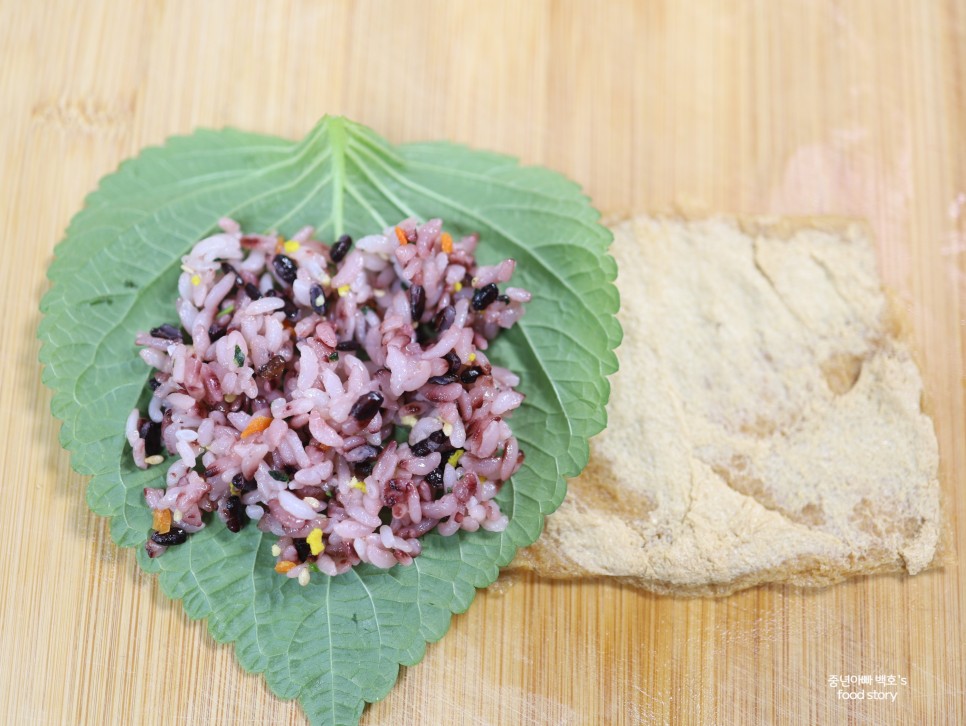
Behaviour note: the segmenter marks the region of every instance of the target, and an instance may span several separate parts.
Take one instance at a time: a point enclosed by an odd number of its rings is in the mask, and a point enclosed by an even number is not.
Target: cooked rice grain
[[[213,511],[235,532],[252,519],[261,530],[279,536],[276,571],[305,585],[313,568],[331,577],[365,561],[381,568],[410,563],[421,551],[420,537],[433,530],[447,537],[461,530],[503,531],[509,522],[493,499],[524,459],[506,419],[523,401],[516,374],[491,364],[485,352],[492,337],[518,320],[531,294],[519,288],[498,289],[514,273],[514,260],[483,267],[475,265],[476,234],[457,240],[442,232],[441,219],[419,224],[412,218],[355,242],[343,235],[331,248],[314,239],[312,228],[305,227],[289,241],[274,235],[244,234],[236,221],[221,219],[222,232],[201,240],[183,260],[176,310],[183,332],[168,322],[136,337],[141,357],[153,370],[153,396],[146,415],[133,410],[124,429],[136,465],[144,469],[156,460],[149,447],[161,447],[170,457],[165,488],[145,489],[146,502],[155,511],[170,511],[177,524],[175,536],[152,534],[145,547],[153,558],[205,526],[206,515]]]

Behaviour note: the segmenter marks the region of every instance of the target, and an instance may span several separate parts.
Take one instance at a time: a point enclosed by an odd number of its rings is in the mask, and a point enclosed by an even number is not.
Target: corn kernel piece
[[[200,285],[201,281],[201,277],[197,273],[193,275],[192,274],[191,281],[192,285],[196,286]]]
[[[318,555],[324,552],[325,547],[324,546],[322,534],[322,530],[318,528],[314,528],[306,538],[306,541],[309,546],[312,555]]]
[[[343,297],[350,292],[350,285],[347,284],[337,287],[337,291],[340,297]]]
[[[300,242],[293,240],[289,240],[284,242],[283,246],[286,253],[291,254],[297,252],[300,248]]]
[[[463,449],[458,449],[449,456],[447,463],[451,466],[455,468],[463,455],[465,453]]]

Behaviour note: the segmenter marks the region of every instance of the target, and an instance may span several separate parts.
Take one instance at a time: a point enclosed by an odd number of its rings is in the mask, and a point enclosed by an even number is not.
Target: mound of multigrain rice
[[[453,240],[437,218],[422,225],[411,219],[355,242],[345,235],[330,246],[313,239],[313,228],[304,228],[291,239],[242,233],[236,221],[221,219],[222,232],[199,242],[183,260],[177,309],[180,327],[166,323],[136,337],[142,359],[156,370],[149,383],[153,393],[146,417],[135,408],[127,421],[126,434],[138,467],[162,464],[169,453],[166,488],[146,488],[143,493],[155,516],[146,551],[154,558],[205,526],[205,513],[215,511],[233,533],[254,519],[261,530],[277,535],[275,570],[306,585],[312,568],[333,576],[363,561],[381,568],[410,563],[421,551],[420,537],[431,530],[449,536],[461,529],[502,531],[508,522],[493,499],[503,483],[519,468],[524,458],[505,418],[523,401],[516,374],[491,364],[484,352],[494,335],[518,321],[531,294],[515,287],[497,288],[509,280],[516,264],[511,258],[491,267],[475,265],[476,234]]]

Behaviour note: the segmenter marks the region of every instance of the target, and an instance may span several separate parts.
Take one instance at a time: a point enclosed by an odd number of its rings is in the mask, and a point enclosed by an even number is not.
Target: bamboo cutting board
[[[6,499],[0,529],[0,724],[302,724],[297,704],[278,700],[173,603],[110,541],[105,522],[86,511],[83,478],[70,472],[40,379],[35,332],[52,248],[98,178],[143,147],[198,126],[233,126],[299,137],[324,113],[344,113],[395,141],[446,138],[512,154],[560,170],[581,183],[605,214],[688,208],[742,213],[841,214],[868,217],[877,233],[880,269],[911,319],[941,446],[949,557],[945,567],[914,578],[874,577],[815,592],[772,586],[717,600],[664,598],[602,582],[551,583],[529,578],[481,595],[419,666],[407,669],[386,700],[366,710],[363,722],[473,724],[949,724],[966,722],[966,588],[957,562],[966,546],[966,387],[966,151],[966,7],[962,2],[797,0],[784,2],[332,2],[280,0],[0,2],[0,242],[3,246],[0,391],[0,482]],[[896,702],[842,701],[826,679],[832,675],[898,675]]]

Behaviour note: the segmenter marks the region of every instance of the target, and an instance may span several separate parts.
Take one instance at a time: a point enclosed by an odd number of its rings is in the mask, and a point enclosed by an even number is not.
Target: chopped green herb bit
[[[328,359],[330,361],[335,361],[339,360],[339,353],[337,352],[333,352],[329,354]]]
[[[244,365],[245,361],[245,357],[239,345],[235,345],[234,360],[236,366],[240,367]]]
[[[274,479],[281,482],[288,482],[289,480],[288,475],[281,471],[275,470],[270,470],[269,475]]]

